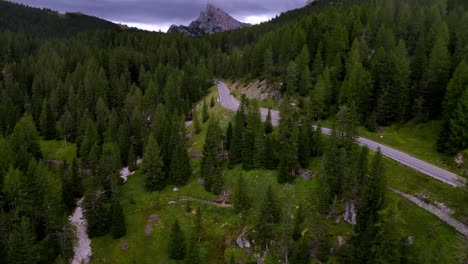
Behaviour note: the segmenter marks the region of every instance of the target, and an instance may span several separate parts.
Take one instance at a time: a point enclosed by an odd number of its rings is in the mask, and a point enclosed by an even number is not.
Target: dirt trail
[[[212,201],[206,200],[190,197],[182,197],[177,201],[191,201],[189,200],[197,201],[213,205],[219,207],[225,208],[229,208],[233,207],[232,204],[219,203]]]
[[[393,189],[389,188],[391,191],[409,200],[414,203],[418,206],[428,211],[432,214],[434,215],[444,222],[452,227],[457,231],[466,237],[468,237],[468,226],[465,225],[461,222],[455,219],[447,213],[433,205],[427,203],[423,201],[419,198],[409,194]]]
[[[83,215],[83,211],[81,206],[83,198],[78,201],[77,206],[73,214],[69,218],[70,223],[75,227],[75,232],[77,239],[77,241],[74,247],[74,256],[70,264],[88,264],[92,254],[91,245],[91,240],[87,233],[87,222]]]

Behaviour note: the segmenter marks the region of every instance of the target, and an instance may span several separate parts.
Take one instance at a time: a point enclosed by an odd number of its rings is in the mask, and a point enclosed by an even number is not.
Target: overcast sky
[[[211,1],[203,0],[10,0],[12,1],[26,4],[31,6],[48,8],[62,12],[80,12],[102,18],[119,23],[148,30],[159,30],[166,31],[171,24],[180,24],[187,25],[192,21],[196,19],[208,2],[223,9],[231,15],[240,21],[254,24],[268,20],[284,11],[300,7],[305,4],[305,0],[209,0]]]

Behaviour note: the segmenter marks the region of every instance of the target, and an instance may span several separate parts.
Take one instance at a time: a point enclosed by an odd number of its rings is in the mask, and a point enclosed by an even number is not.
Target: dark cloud
[[[195,19],[204,8],[207,3],[209,2],[221,8],[239,20],[244,20],[250,17],[271,17],[284,11],[296,8],[304,5],[305,0],[213,0],[209,1],[205,0],[12,0],[18,2],[37,7],[48,8],[62,12],[80,12],[113,21],[152,25],[185,24]]]

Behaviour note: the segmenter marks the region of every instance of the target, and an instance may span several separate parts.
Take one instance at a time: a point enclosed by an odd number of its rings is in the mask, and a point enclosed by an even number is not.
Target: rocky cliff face
[[[173,25],[169,28],[168,33],[183,33],[192,36],[201,36],[205,34],[227,31],[249,26],[250,24],[243,23],[238,21],[225,12],[221,9],[214,6],[210,4],[208,4],[205,10],[201,12],[200,16],[188,26],[179,25],[179,26]]]

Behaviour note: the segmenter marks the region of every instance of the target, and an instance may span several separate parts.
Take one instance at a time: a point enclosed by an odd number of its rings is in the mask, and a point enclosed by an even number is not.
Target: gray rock
[[[356,225],[357,210],[356,209],[355,202],[353,201],[351,202],[347,202],[346,205],[346,210],[344,214],[344,220],[348,223],[352,225]]]
[[[208,4],[205,10],[201,12],[200,16],[188,26],[182,26],[172,25],[169,29],[167,33],[182,33],[191,36],[198,37],[202,35],[233,30],[245,27],[251,26],[250,24],[244,23],[238,21],[221,9],[216,7],[212,4]]]

